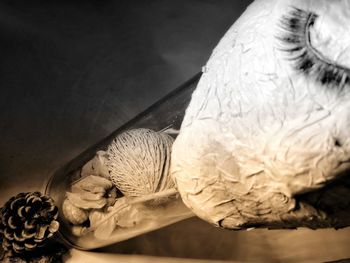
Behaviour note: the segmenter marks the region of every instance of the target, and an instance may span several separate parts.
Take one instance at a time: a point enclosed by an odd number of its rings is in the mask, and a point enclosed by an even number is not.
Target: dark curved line
[[[325,57],[316,49],[312,46],[310,34],[310,29],[314,24],[318,16],[317,14],[309,12],[306,25],[305,26],[305,36],[307,49],[320,61],[323,63],[327,64],[328,66],[332,66],[340,70],[341,70],[345,71],[349,76],[350,74],[350,69],[333,62]]]

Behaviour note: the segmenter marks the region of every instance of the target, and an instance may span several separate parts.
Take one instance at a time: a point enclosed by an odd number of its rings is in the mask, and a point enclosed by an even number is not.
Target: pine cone
[[[42,247],[50,237],[51,238],[58,229],[59,224],[56,220],[58,216],[58,209],[50,197],[43,195],[39,192],[32,193],[21,193],[9,199],[1,209],[0,212],[0,240],[5,251],[11,255],[21,254],[32,251],[38,247]]]

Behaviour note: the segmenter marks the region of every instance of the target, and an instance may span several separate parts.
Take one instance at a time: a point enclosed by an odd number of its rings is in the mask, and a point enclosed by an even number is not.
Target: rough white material
[[[342,65],[350,65],[349,56],[350,39],[349,28],[350,20],[349,11],[350,1],[338,0],[260,0],[254,2],[234,25],[227,32],[213,52],[187,109],[180,132],[173,146],[172,165],[172,174],[184,202],[200,217],[214,224],[230,228],[239,228],[250,223],[280,220],[282,216],[295,209],[295,195],[319,188],[326,184],[341,172],[350,168],[350,93],[348,87],[343,91],[325,86],[294,68],[292,63],[281,49],[283,45],[278,37],[281,33],[280,20],[294,7],[317,13],[319,17],[311,33],[311,39],[320,53],[327,51],[324,56],[330,59],[338,59]]]

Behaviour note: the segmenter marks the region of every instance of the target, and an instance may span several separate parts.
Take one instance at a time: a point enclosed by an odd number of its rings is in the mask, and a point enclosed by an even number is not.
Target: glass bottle
[[[72,187],[80,183],[84,183],[84,178],[90,175],[99,175],[103,169],[103,153],[115,137],[127,130],[142,128],[146,128],[156,131],[170,131],[171,136],[175,138],[177,134],[171,132],[179,129],[187,107],[201,74],[200,72],[188,81],[173,91],[104,139],[83,152],[53,174],[46,185],[45,193],[53,198],[60,211],[59,215],[60,227],[59,233],[62,239],[71,246],[81,249],[94,249],[125,240],[160,228],[188,218],[195,215],[185,206],[175,189],[170,189],[147,196],[130,198],[123,196],[118,190],[107,196],[103,197],[111,201],[111,206],[102,210],[88,208],[84,210],[79,209],[73,216],[73,223],[68,220],[63,211],[64,203]],[[159,205],[151,204],[153,199],[170,197]],[[80,217],[85,217],[84,222],[79,222]]]

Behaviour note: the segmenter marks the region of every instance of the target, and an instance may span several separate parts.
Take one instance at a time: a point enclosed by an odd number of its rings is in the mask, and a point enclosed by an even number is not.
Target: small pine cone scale
[[[0,237],[2,241],[2,246],[7,253],[12,254],[20,254],[32,251],[38,247],[41,247],[45,245],[47,240],[53,236],[58,230],[60,224],[56,221],[58,216],[58,209],[50,197],[43,195],[39,192],[32,193],[21,193],[9,199],[0,210]]]

